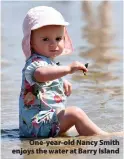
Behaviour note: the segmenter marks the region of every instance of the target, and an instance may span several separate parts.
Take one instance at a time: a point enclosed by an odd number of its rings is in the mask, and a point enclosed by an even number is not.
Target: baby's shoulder
[[[28,63],[37,62],[42,62],[40,61],[45,62],[47,63],[48,62],[47,59],[42,56],[35,54],[34,54],[26,61],[27,65]]]
[[[26,61],[26,62],[25,66],[28,67],[26,66],[33,65],[40,65],[45,66],[51,64],[51,61],[46,57],[40,55],[34,54]]]

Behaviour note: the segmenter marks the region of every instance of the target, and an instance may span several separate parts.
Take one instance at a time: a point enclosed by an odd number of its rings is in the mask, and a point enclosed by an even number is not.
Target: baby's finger
[[[84,72],[88,72],[88,69],[82,64],[80,68],[80,70],[83,70]]]

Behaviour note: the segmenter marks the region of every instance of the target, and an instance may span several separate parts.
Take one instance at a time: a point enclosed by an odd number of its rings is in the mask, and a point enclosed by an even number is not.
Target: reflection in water
[[[114,62],[118,62],[119,61],[119,57],[114,54],[115,47],[113,45],[113,40],[115,36],[115,34],[112,22],[113,17],[112,6],[111,2],[110,1],[106,1],[100,2],[100,4],[95,8],[93,4],[94,3],[95,5],[95,2],[87,1],[82,1],[82,10],[83,20],[85,20],[86,24],[83,28],[82,30],[83,34],[83,39],[87,40],[88,44],[87,48],[83,47],[80,53],[80,57],[92,60],[92,65],[90,62],[89,67],[90,72],[88,73],[88,77],[89,79],[94,81],[97,83],[99,83],[118,79],[118,76],[113,74],[111,70],[111,66]],[[79,76],[75,77],[75,75],[71,78],[73,79],[77,79],[78,77]],[[80,79],[82,75],[79,75]]]
[[[82,76],[84,75],[80,73],[75,74],[72,76],[72,80],[76,82],[77,81],[79,82],[78,87],[80,87],[79,94],[78,92],[79,95],[84,94],[89,96],[88,99],[90,106],[91,104],[91,100],[93,105],[97,104],[94,98],[94,96],[92,100],[92,96],[99,94],[99,104],[103,104],[100,98],[100,94],[101,94],[106,105],[113,95],[117,95],[116,98],[122,95],[122,90],[121,83],[122,81],[121,76],[121,72],[118,73],[117,69],[116,64],[120,67],[119,63],[120,61],[120,57],[115,54],[117,47],[114,46],[114,39],[116,35],[115,29],[113,23],[113,12],[112,3],[109,1],[101,1],[100,0],[99,5],[95,6],[98,2],[86,1],[82,1],[81,4],[82,4],[82,8],[81,8],[83,20],[86,24],[85,25],[82,29],[82,38],[88,42],[88,47],[82,47],[79,55],[81,58],[85,58],[87,62],[92,60],[92,62],[89,62],[89,71],[86,76]],[[118,91],[116,93],[116,87]],[[105,96],[107,96],[107,99],[105,99]],[[77,87],[76,89],[76,94],[77,92]]]
[[[87,24],[86,25],[83,29],[83,38],[87,39],[88,43],[93,47],[84,53],[82,51],[80,54],[81,57],[90,58],[94,61],[93,62],[97,64],[98,65],[103,67],[103,65],[112,63],[119,59],[116,57],[114,57],[113,49],[113,45],[112,43],[115,36],[112,23],[112,9],[111,2],[105,1],[101,2],[96,11],[98,11],[98,12],[97,16],[94,11],[94,7],[92,7],[92,2],[88,1],[83,1],[82,4],[82,12],[84,16],[84,18]]]

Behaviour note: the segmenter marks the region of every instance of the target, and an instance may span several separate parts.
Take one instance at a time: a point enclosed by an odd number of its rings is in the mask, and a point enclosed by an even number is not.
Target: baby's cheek
[[[64,48],[65,47],[60,47],[59,50],[59,54],[61,54],[63,52]]]
[[[59,44],[59,46],[62,52],[64,49],[64,41],[61,41]]]

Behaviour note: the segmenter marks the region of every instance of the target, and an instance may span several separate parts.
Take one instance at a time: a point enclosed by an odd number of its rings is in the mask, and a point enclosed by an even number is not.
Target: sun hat
[[[55,8],[44,6],[38,6],[33,8],[28,11],[25,18],[24,17],[23,28],[23,32],[24,36],[22,42],[22,47],[24,54],[27,60],[31,55],[30,40],[31,35],[31,31],[39,28],[44,26],[51,25],[60,25],[65,26],[65,43],[64,50],[61,55],[69,54],[72,53],[73,50],[71,40],[68,34],[66,27],[69,23],[65,21],[61,13],[54,9]]]

